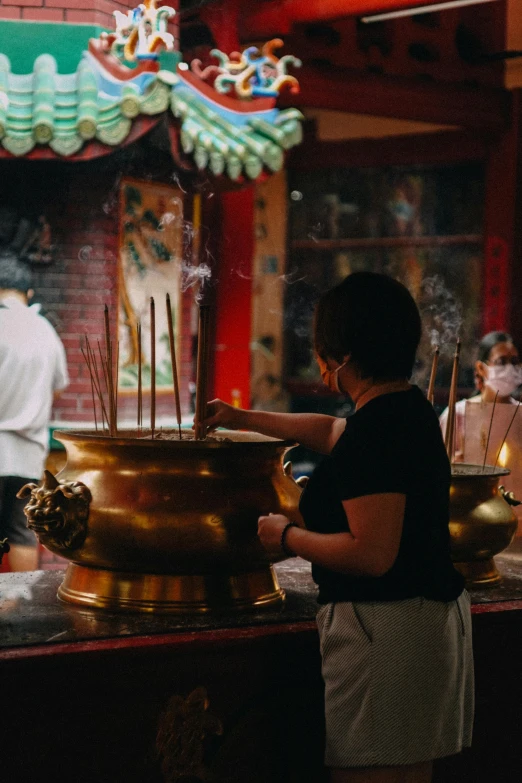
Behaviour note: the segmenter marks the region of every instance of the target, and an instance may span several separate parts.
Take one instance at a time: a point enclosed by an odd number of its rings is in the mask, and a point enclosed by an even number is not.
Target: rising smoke
[[[456,341],[460,335],[463,320],[461,304],[456,298],[445,286],[440,276],[434,275],[423,280],[421,287],[421,294],[419,305],[424,330],[429,336],[431,346],[440,347],[441,351],[453,352]]]

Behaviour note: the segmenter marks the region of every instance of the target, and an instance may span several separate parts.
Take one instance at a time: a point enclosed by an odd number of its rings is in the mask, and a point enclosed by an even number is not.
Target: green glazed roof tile
[[[237,180],[244,176],[250,179],[258,179],[264,167],[273,172],[280,170],[284,162],[284,152],[301,141],[301,121],[304,116],[296,109],[271,112],[272,123],[252,112],[241,126],[235,125],[209,106],[197,93],[186,84],[178,82],[172,86],[171,111],[181,122],[181,136],[182,148],[186,154],[197,154],[199,168],[203,157],[202,149],[207,155],[209,169],[216,174],[226,171],[230,178]]]
[[[234,121],[233,113],[228,115],[190,86],[176,73],[166,70],[151,75],[149,84],[144,89],[132,81],[117,83],[117,94],[109,95],[103,92],[88,56],[81,60],[75,73],[59,74],[55,58],[46,53],[36,58],[32,73],[13,74],[8,57],[0,53],[0,143],[11,155],[26,156],[36,145],[47,145],[59,156],[67,157],[76,154],[89,141],[95,139],[112,146],[119,146],[129,134],[134,119],[140,115],[158,115],[169,109],[179,122],[181,146],[185,154],[191,156],[199,170],[208,169],[217,176],[225,174],[233,180],[258,178],[263,170],[277,171],[283,166],[284,152],[301,141],[301,113],[294,109],[279,111],[275,108],[269,115],[257,112],[245,115],[236,112],[240,122]]]
[[[66,157],[77,153],[87,141],[96,138],[103,143],[116,146],[122,143],[128,135],[132,126],[131,120],[141,114],[157,114],[167,109],[170,96],[170,88],[156,79],[142,94],[131,83],[122,88],[120,96],[108,96],[99,90],[95,74],[87,60],[81,60],[75,73],[59,74],[55,59],[46,53],[35,60],[32,74],[12,74],[8,57],[0,54],[0,137],[2,146],[15,156],[25,156],[37,145],[49,145],[57,155]]]

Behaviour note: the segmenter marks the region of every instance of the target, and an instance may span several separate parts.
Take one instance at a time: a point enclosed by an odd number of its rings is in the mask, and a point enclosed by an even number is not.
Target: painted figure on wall
[[[177,304],[179,300],[182,252],[183,211],[182,200],[178,190],[165,186],[128,180],[122,184],[120,230],[120,297],[119,332],[120,336],[119,383],[120,388],[135,389],[138,383],[138,346],[137,327],[140,322],[142,331],[143,383],[146,388],[150,380],[150,336],[149,304],[151,295],[158,304],[156,311],[156,332],[157,336],[156,355],[157,366],[156,381],[159,388],[171,385],[172,379],[166,311],[163,305],[166,294],[170,295],[174,311],[174,323],[177,323]]]

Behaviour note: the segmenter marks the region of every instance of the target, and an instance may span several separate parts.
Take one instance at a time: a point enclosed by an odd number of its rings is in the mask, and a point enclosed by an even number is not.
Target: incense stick
[[[105,359],[107,370],[107,378],[109,401],[109,432],[111,437],[114,437],[116,433],[114,404],[114,385],[112,359],[112,346],[110,338],[110,324],[108,307],[106,304],[104,307],[105,333],[105,339],[106,355]]]
[[[439,347],[436,347],[433,354],[431,373],[429,383],[427,397],[428,400],[433,406],[434,402],[434,391],[437,372],[438,366],[439,356],[440,352]]]
[[[206,429],[202,423],[206,417],[207,388],[208,376],[209,325],[210,315],[210,307],[207,305],[200,305],[199,312],[198,347],[197,360],[196,395],[196,407],[194,423],[195,439],[205,439],[206,435]]]
[[[116,351],[115,374],[115,387],[114,391],[115,399],[115,427],[117,433],[118,413],[118,394],[119,372],[119,360],[120,344],[118,339],[116,342]]]
[[[138,428],[141,428],[142,424],[142,348],[141,325],[141,321],[138,321],[137,326],[138,355],[138,400],[137,423]]]
[[[91,390],[93,407],[93,411],[96,433],[98,430],[95,397],[94,381],[92,371],[90,364],[90,359],[85,352],[80,340],[80,348],[88,369],[90,377],[91,385]]]
[[[116,397],[114,372],[113,349],[113,342],[109,341],[109,351],[106,357],[108,381],[109,385],[109,403],[110,425],[110,434],[112,438],[117,435],[116,411],[116,405],[115,401]]]
[[[153,297],[150,297],[150,329],[151,351],[151,405],[150,409],[151,429],[151,438],[154,439],[155,423],[155,405],[156,401],[155,397],[156,393],[156,365],[155,342],[155,306]]]
[[[179,432],[179,439],[182,440],[181,427],[181,414],[180,397],[175,345],[173,325],[172,313],[169,293],[166,293],[166,302],[167,318],[169,337],[171,360],[176,411],[177,420]]]
[[[494,399],[491,417],[488,433],[485,449],[484,460],[483,465],[482,472],[484,472],[486,463],[488,450],[490,439],[494,414],[498,396],[498,391],[497,391]]]
[[[445,442],[446,451],[451,464],[453,460],[455,428],[455,411],[457,392],[457,385],[459,365],[460,350],[461,344],[459,338],[457,342],[454,356],[448,408],[448,415]]]
[[[87,334],[86,336],[86,343],[87,351],[90,356],[97,392],[100,403],[102,416],[102,423],[104,431],[108,426],[108,419],[103,396],[103,392],[100,379],[97,361],[95,353],[91,346]]]
[[[201,193],[195,193],[193,199],[193,203],[192,226],[193,230],[192,241],[192,261],[194,266],[198,266],[199,262],[200,245],[201,237]]]
[[[100,403],[101,410],[102,426],[104,431],[106,428],[106,424],[108,421],[103,396],[103,392],[101,386],[96,358],[91,346],[87,335],[85,335],[85,342],[87,355],[90,359],[88,365],[91,372],[91,376],[94,382],[95,389]]]
[[[110,412],[109,384],[106,363],[103,357],[100,342],[101,341],[97,340],[98,351],[100,359],[100,363],[102,370],[105,385],[105,389],[107,394],[109,406],[109,414]],[[107,423],[110,431],[110,418],[107,414]]]
[[[515,418],[521,405],[522,401],[517,404],[516,409],[514,413],[505,435],[497,454],[493,468],[495,470],[503,447]]]

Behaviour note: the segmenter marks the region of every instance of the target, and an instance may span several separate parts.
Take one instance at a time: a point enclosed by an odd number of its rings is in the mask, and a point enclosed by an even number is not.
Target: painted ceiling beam
[[[305,64],[300,71],[300,92],[298,96],[281,94],[279,101],[281,105],[328,109],[346,112],[457,126],[470,129],[498,131],[510,125],[511,95],[506,89],[444,83],[434,83],[403,77],[361,73],[347,69],[309,66]]]
[[[439,0],[266,0],[261,2],[253,3],[247,2],[243,4],[240,27],[242,39],[269,36],[275,34],[288,34],[291,30],[293,24],[302,23],[323,22],[350,16],[366,16],[377,13],[415,7],[420,5],[427,6],[442,2]]]

